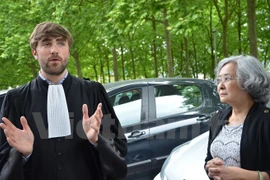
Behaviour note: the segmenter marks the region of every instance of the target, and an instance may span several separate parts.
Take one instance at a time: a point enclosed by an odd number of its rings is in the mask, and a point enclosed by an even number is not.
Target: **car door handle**
[[[199,122],[204,122],[210,119],[212,117],[209,115],[200,115],[196,120]]]
[[[146,132],[145,131],[141,131],[137,130],[132,132],[131,133],[128,137],[129,138],[137,138],[141,137],[141,136],[146,134]]]

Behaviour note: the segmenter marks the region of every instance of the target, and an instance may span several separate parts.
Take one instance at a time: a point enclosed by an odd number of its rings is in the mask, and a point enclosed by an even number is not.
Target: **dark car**
[[[163,163],[173,148],[192,139],[197,136],[205,132],[209,129],[208,122],[210,118],[217,110],[222,109],[225,105],[219,102],[219,97],[216,91],[216,87],[212,81],[189,78],[154,78],[150,79],[134,80],[110,83],[104,85],[109,95],[111,102],[118,117],[124,129],[125,135],[128,141],[128,153],[126,157],[126,161],[128,165],[128,171],[127,180],[144,180],[153,179],[156,174],[160,171]]]
[[[134,80],[110,83],[104,84],[116,113],[123,127],[128,143],[128,153],[126,157],[126,161],[128,166],[128,173],[126,180],[149,180],[154,178],[160,171],[163,163],[174,147],[186,142],[203,133],[209,129],[208,122],[215,111],[224,107],[224,105],[220,103],[216,88],[212,81],[188,78],[154,78],[150,79]],[[0,95],[0,106],[4,96]]]

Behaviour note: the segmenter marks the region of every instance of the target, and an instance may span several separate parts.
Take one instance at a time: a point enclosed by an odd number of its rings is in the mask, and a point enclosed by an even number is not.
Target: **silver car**
[[[185,143],[174,148],[164,163],[161,172],[153,179],[156,180],[209,180],[209,179],[205,171],[204,166],[207,149],[207,145],[209,133],[209,131],[206,132],[198,136],[192,140]]]

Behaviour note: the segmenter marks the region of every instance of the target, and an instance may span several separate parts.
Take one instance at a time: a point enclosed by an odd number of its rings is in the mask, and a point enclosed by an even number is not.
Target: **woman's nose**
[[[224,83],[222,82],[220,82],[218,86],[219,89],[225,89]]]

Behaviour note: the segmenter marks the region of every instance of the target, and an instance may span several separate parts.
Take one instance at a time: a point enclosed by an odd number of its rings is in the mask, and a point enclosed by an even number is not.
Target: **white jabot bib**
[[[53,138],[67,136],[71,135],[71,128],[68,109],[64,90],[62,85],[60,84],[58,85],[49,85],[48,91],[47,102],[47,109],[48,129],[48,136],[49,138]]]

